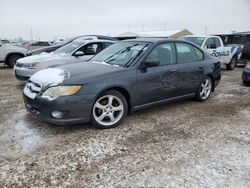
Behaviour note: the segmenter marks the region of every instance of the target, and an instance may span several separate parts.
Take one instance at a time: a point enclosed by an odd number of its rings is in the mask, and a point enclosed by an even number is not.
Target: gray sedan
[[[51,53],[45,53],[26,57],[18,60],[14,68],[15,77],[20,81],[25,81],[29,79],[33,74],[40,70],[47,68],[55,67],[67,64],[77,63],[82,61],[86,61],[88,60],[101,51],[114,43],[114,41],[108,40],[101,40],[94,37],[93,38],[89,37],[83,37],[79,38],[68,44]]]
[[[188,42],[176,40],[148,39],[137,39],[117,43],[102,51],[88,62],[69,65],[43,70],[33,75],[27,83],[23,92],[24,99],[27,110],[40,120],[55,124],[68,124],[90,122],[98,128],[111,128],[117,126],[128,114],[132,114],[134,111],[175,100],[194,97],[200,101],[205,101],[215,89],[221,79],[220,62],[215,59],[198,47]]]

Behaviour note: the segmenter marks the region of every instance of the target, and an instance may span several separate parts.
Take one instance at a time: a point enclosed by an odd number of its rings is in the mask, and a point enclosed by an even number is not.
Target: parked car
[[[114,41],[108,40],[100,40],[95,38],[88,38],[90,37],[84,38],[83,37],[77,39],[72,42],[67,44],[62,47],[51,53],[40,54],[26,57],[18,60],[14,68],[15,78],[21,81],[25,81],[29,79],[29,77],[38,71],[46,68],[60,66],[66,64],[70,64],[88,60],[101,51],[114,43]]]
[[[73,41],[77,39],[82,38],[91,37],[91,38],[95,37],[96,39],[105,40],[111,40],[115,41],[116,40],[110,37],[99,35],[86,35],[84,36],[79,36],[73,37],[63,41],[51,46],[37,49],[33,50],[28,53],[28,55],[35,55],[40,54],[45,52],[48,53],[52,52]]]
[[[242,74],[242,79],[244,84],[250,84],[250,61],[245,67]]]
[[[46,41],[34,41],[36,42],[32,42],[28,45],[31,46],[50,46],[50,42]]]
[[[26,84],[23,93],[26,109],[39,119],[54,124],[66,124],[90,122],[95,126],[99,128],[112,128],[118,126],[121,121],[126,117],[128,113],[132,113],[137,110],[175,100],[195,97],[200,101],[204,101],[208,99],[211,93],[219,83],[221,77],[220,66],[220,62],[216,59],[207,54],[201,49],[191,43],[186,41],[159,39],[135,39],[131,40],[118,42],[104,50],[87,62],[68,65],[55,68],[46,69],[38,72],[31,77]]]
[[[193,43],[194,43],[207,51],[210,55],[215,57],[219,59],[222,65],[226,65],[227,70],[233,70],[237,64],[238,60],[241,58],[242,52],[244,45],[234,46],[236,45],[230,46],[224,46],[224,44],[220,37],[218,36],[201,36],[192,35],[184,37],[184,39]]]
[[[250,60],[250,42],[248,42],[244,44],[244,49],[243,47],[241,59],[243,62],[249,62]]]
[[[27,50],[23,48],[14,46],[7,44],[3,44],[0,40],[0,63],[3,63],[7,64],[10,68],[14,68],[13,67],[18,59],[26,56],[27,52]]]

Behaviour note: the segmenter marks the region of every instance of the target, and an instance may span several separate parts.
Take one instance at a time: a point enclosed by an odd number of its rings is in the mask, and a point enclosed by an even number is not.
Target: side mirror
[[[217,47],[218,46],[214,43],[209,45],[208,44],[207,48],[212,49],[216,49]]]
[[[144,67],[146,68],[151,67],[155,67],[160,65],[160,61],[156,59],[146,59],[144,62]]]
[[[84,56],[84,52],[80,51],[78,51],[74,53],[74,56],[79,57],[80,56]]]

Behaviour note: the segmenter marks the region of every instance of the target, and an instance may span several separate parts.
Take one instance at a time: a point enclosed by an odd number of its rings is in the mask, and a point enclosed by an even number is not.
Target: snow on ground
[[[106,130],[99,130],[87,125],[58,126],[46,124],[35,119],[25,110],[22,99],[22,87],[14,79],[10,69],[0,67],[0,80],[6,80],[0,84],[0,187],[53,187],[158,187],[250,187],[250,87],[243,86],[240,79],[242,69],[238,68],[233,71],[223,71],[223,77],[219,86],[208,101],[201,103],[194,100],[186,100],[145,110],[128,117],[122,125],[114,129]]]

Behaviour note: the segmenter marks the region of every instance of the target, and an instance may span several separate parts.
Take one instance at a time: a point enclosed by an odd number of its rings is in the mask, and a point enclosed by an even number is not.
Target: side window
[[[150,59],[160,61],[160,66],[169,65],[169,64],[173,64],[175,63],[174,54],[174,47],[173,43],[164,43],[166,44],[161,44],[155,47],[147,57],[147,59]]]
[[[185,43],[176,43],[177,55],[177,62],[179,63],[183,63],[199,61],[203,59],[203,55],[201,51],[189,44]]]
[[[198,61],[202,61],[204,57],[203,51],[202,53],[201,50],[197,49],[199,48],[193,47],[193,49],[195,52],[197,56],[198,60]]]
[[[205,44],[205,45],[208,49],[214,42],[212,38],[208,38]]]
[[[221,46],[220,41],[218,38],[213,38],[213,43],[216,44],[216,48],[220,47]]]
[[[84,52],[84,55],[94,55],[98,53],[102,50],[101,44],[99,43],[89,43],[91,44],[87,44],[78,50],[76,51],[80,51]]]

